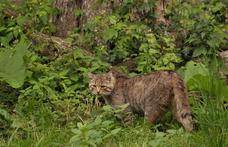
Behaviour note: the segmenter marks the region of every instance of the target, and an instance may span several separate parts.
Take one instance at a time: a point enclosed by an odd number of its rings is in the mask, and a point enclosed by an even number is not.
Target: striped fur
[[[111,71],[107,74],[95,75],[91,73],[88,73],[89,81],[89,88],[92,92],[94,94],[101,96],[105,99],[106,104],[113,106],[126,104],[127,102],[131,104],[125,109],[123,113],[126,113],[131,111],[141,116],[144,116],[147,121],[154,123],[161,114],[166,110],[170,110],[172,113],[185,128],[187,132],[192,129],[191,120],[192,120],[186,85],[181,77],[177,72],[169,70],[161,70],[152,74],[146,75],[141,75],[130,78],[128,76],[120,74],[113,74]],[[131,121],[132,117],[132,113],[126,115],[123,121],[126,122]]]

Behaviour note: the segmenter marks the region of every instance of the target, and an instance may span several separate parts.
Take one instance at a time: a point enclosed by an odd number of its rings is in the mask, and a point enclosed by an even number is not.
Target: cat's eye
[[[103,88],[107,86],[103,86],[102,84],[101,88]]]
[[[96,85],[93,85],[93,87],[96,87]]]

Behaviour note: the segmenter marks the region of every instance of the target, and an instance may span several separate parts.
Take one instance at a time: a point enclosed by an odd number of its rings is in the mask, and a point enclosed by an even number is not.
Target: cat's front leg
[[[132,124],[132,118],[133,114],[132,116],[132,110],[130,106],[126,107],[122,112],[120,112],[122,122],[123,122],[124,127],[126,127],[130,126],[131,128]]]

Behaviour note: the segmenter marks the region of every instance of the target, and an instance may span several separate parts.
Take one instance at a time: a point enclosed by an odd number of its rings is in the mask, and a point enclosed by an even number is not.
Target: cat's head
[[[89,72],[88,71],[89,83],[89,88],[92,93],[96,95],[103,96],[105,96],[110,95],[113,90],[114,89],[116,80],[115,79],[112,72],[111,71],[109,72],[110,73],[104,74],[95,75]]]

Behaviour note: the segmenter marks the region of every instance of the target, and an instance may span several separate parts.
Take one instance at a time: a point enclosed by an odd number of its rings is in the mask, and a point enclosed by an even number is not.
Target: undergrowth
[[[154,20],[158,17],[151,9],[157,4],[151,0],[146,3],[139,1],[123,1],[121,9],[113,9],[114,13],[107,17],[104,10],[101,15],[90,19],[87,24],[69,32],[70,37],[65,40],[95,53],[93,57],[86,55],[81,49],[67,49],[55,56],[51,54],[49,49],[56,46],[51,43],[36,43],[32,41],[31,36],[36,37],[36,32],[48,35],[55,33],[56,27],[50,20],[53,14],[60,12],[53,5],[54,0],[41,0],[25,1],[19,6],[13,4],[6,0],[1,0],[0,5],[0,107],[0,146],[27,146],[31,147],[46,146],[98,146],[102,147],[133,146],[187,146],[215,146],[224,147],[228,146],[227,136],[228,124],[227,106],[228,96],[228,89],[225,76],[219,76],[220,71],[228,75],[228,69],[224,62],[227,58],[222,58],[216,55],[227,46],[227,0],[220,1],[216,0],[212,1],[205,0],[193,3],[189,1],[172,1],[166,8],[166,18],[173,21],[169,26],[156,24]],[[88,89],[88,82],[87,71],[97,74],[108,73],[107,66],[132,59],[135,71],[130,73],[126,68],[121,67],[129,76],[152,73],[153,70],[166,69],[175,69],[175,64],[183,61],[187,63],[178,70],[188,87],[189,97],[193,119],[193,129],[190,133],[186,133],[181,124],[169,113],[162,115],[155,124],[147,123],[143,118],[133,117],[133,127],[125,128],[108,105],[104,107],[104,101],[99,97],[92,96]],[[134,22],[129,21],[131,17],[130,11],[136,7],[139,13],[143,13],[142,19]],[[20,14],[16,17],[7,17],[3,12],[4,8]],[[99,38],[105,42],[100,47],[94,42],[94,38]],[[84,14],[81,9],[72,11],[78,16]],[[169,36],[166,32],[176,32],[175,36]],[[198,63],[190,60],[196,57],[200,59]],[[98,1],[94,7],[107,1]],[[45,50],[49,51],[48,55],[41,54]],[[27,28],[23,27],[25,22],[28,23]],[[79,33],[85,31],[84,36]]]

